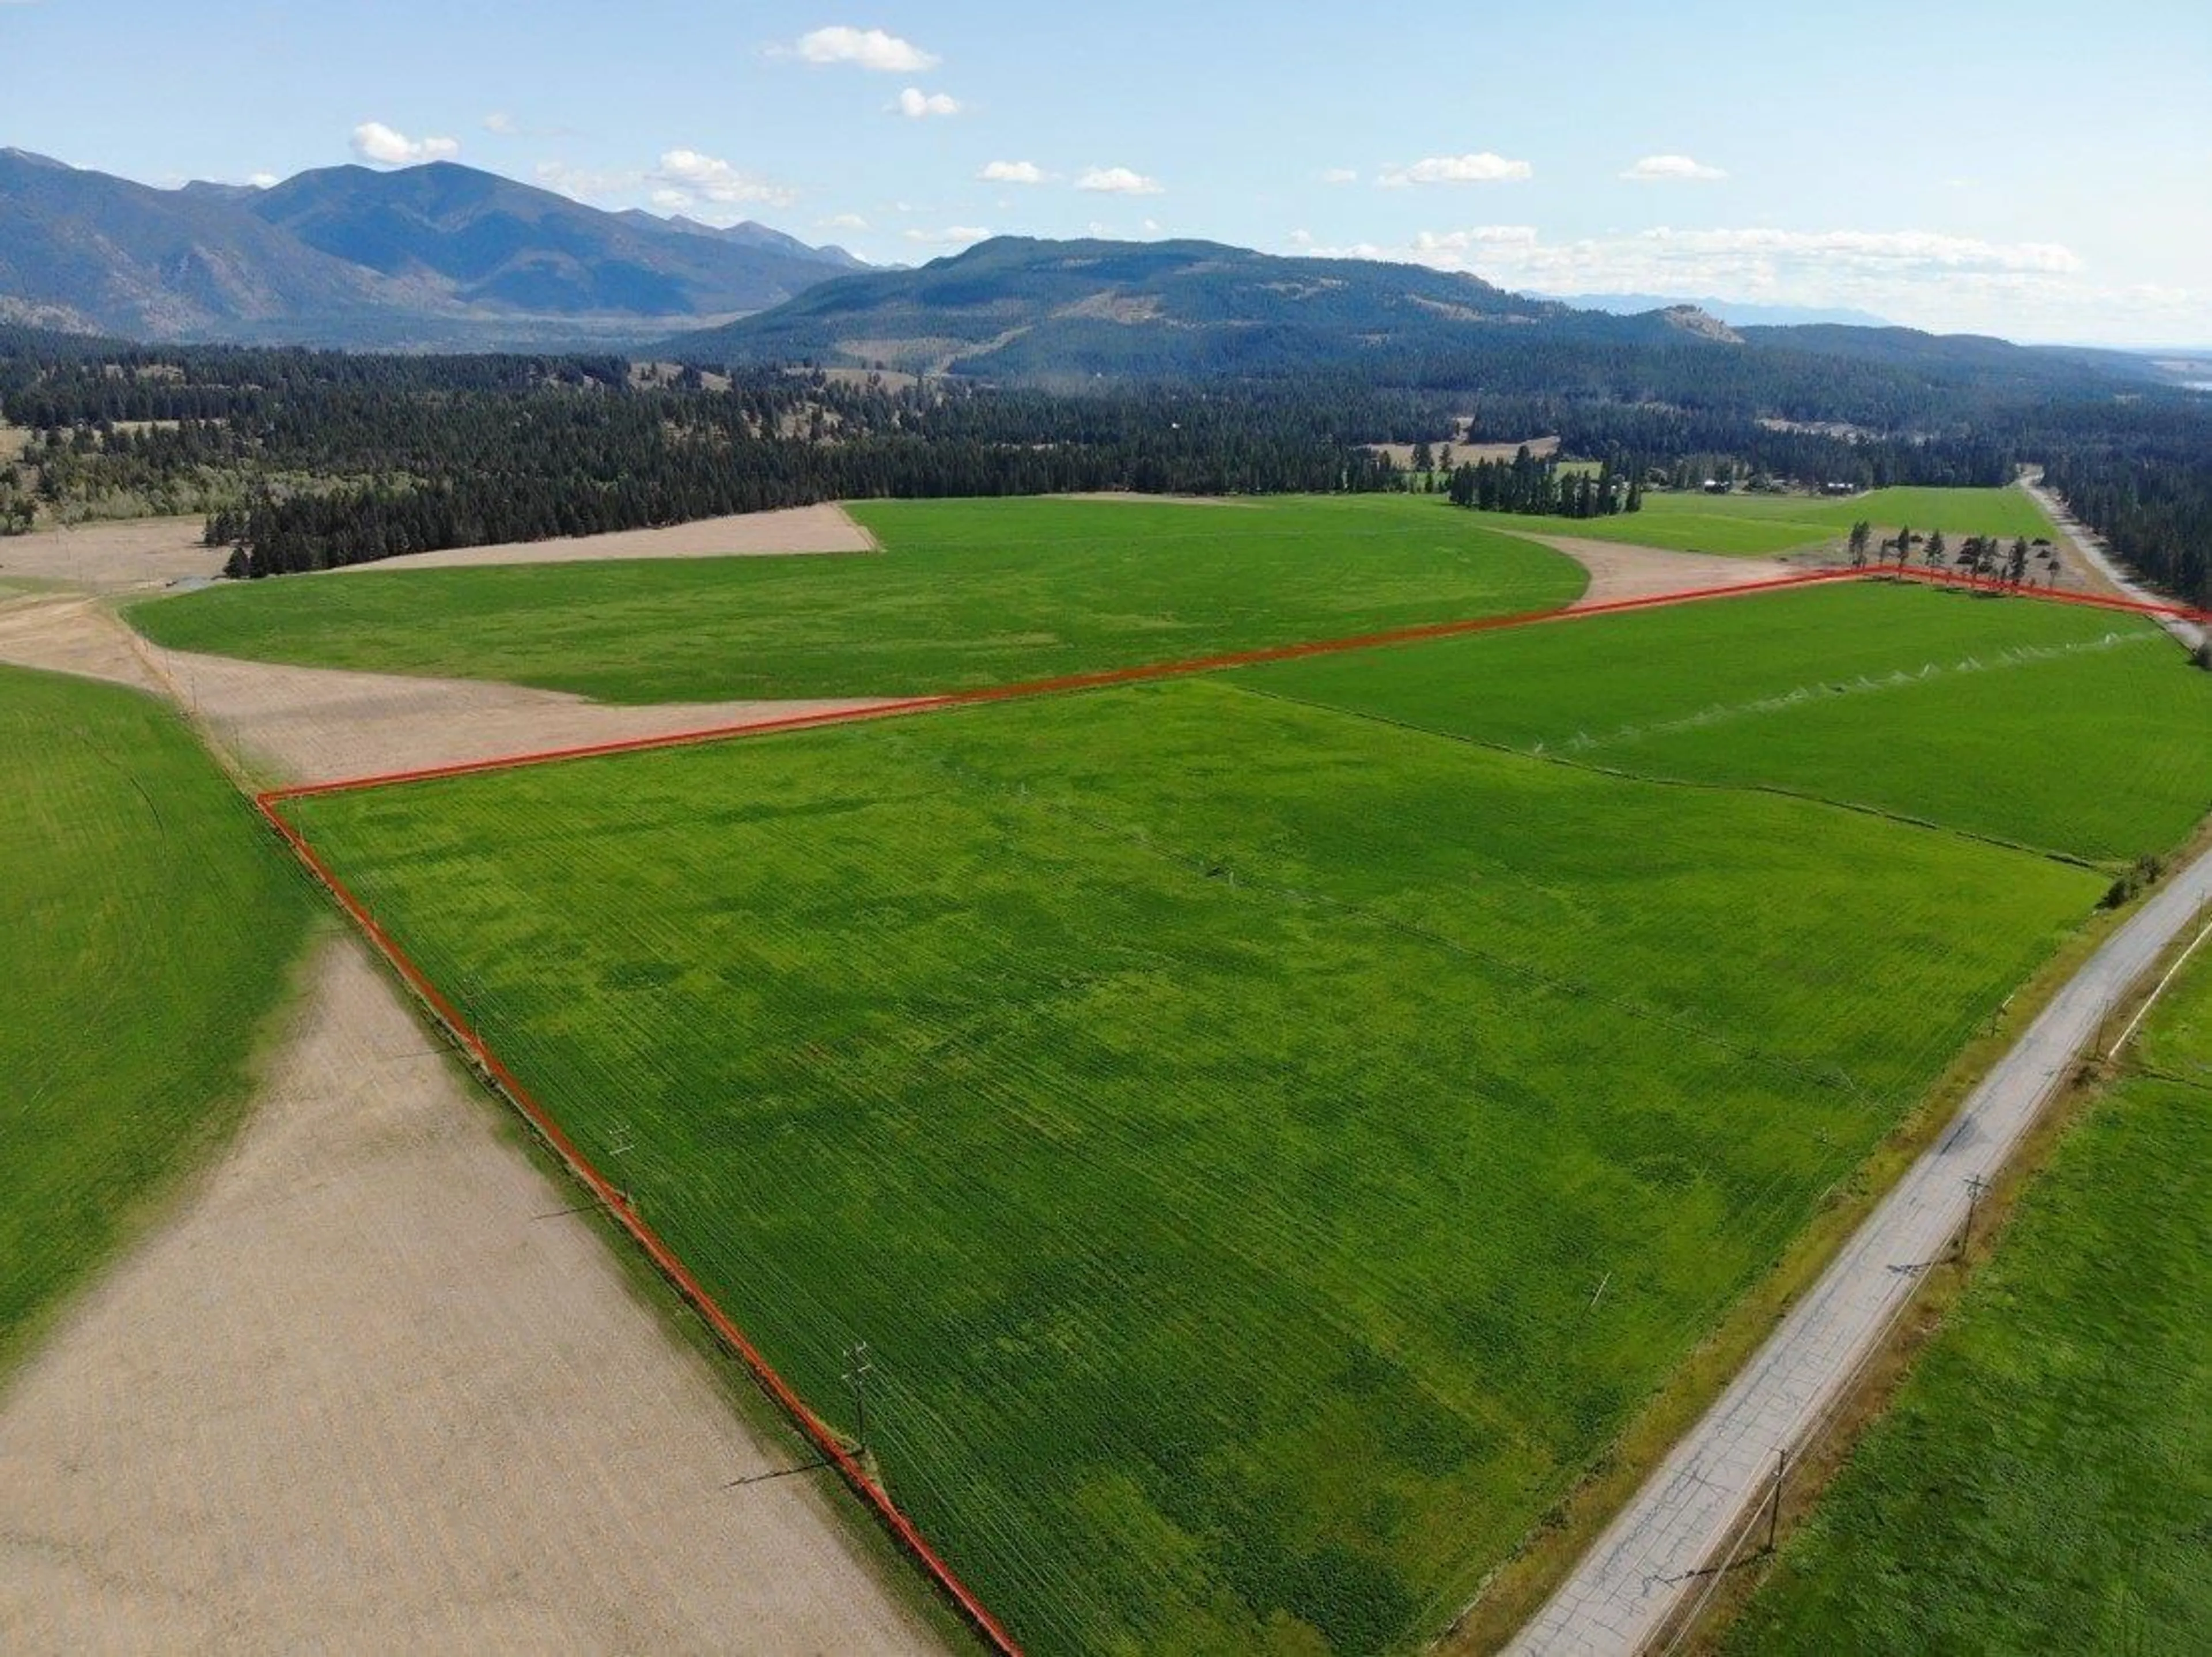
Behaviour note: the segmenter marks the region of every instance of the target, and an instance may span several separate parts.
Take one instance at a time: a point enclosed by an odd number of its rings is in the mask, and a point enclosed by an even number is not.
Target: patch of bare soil
[[[0,576],[26,576],[42,581],[58,581],[95,590],[110,591],[160,586],[186,578],[219,576],[228,556],[228,549],[202,546],[203,518],[188,517],[93,523],[0,539]]]
[[[674,1340],[559,1185],[501,1136],[493,1106],[463,1081],[350,936],[329,941],[254,1115],[172,1221],[95,1285],[0,1399],[0,1649],[59,1650],[430,1650],[887,1652],[938,1648],[931,1631],[867,1557],[813,1472],[732,1486],[791,1465],[793,1455],[734,1414],[706,1359]]]
[[[174,700],[204,723],[218,742],[256,772],[291,783],[321,782],[611,742],[768,722],[786,717],[882,705],[869,699],[730,702],[629,706],[600,704],[571,694],[496,683],[386,675],[281,666],[169,651],[140,646]]]
[[[1626,600],[1668,596],[1716,588],[1753,585],[1803,572],[1778,560],[1686,552],[1580,538],[1516,533],[1568,556],[1582,564],[1590,576],[1589,588],[1571,608],[1581,608]]]
[[[170,651],[149,644],[131,632],[96,598],[42,594],[0,604],[0,661],[102,679],[163,694],[198,720],[222,748],[264,780],[287,783],[321,782],[603,743],[763,723],[787,717],[882,705],[875,700],[747,701],[627,706],[599,704],[570,694],[501,684],[305,668]]]
[[[874,538],[836,503],[700,521],[679,525],[575,538],[428,551],[346,567],[332,573],[651,558],[688,558],[866,552],[880,550]]]
[[[0,603],[0,661],[106,680],[143,690],[159,691],[160,685],[133,648],[130,636],[95,600],[83,595],[40,594]]]

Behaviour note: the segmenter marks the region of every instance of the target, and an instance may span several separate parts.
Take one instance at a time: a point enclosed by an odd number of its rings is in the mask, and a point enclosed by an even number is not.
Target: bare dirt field
[[[430,551],[350,566],[332,573],[507,564],[528,564],[622,559],[679,558],[866,552],[881,550],[873,538],[835,503],[713,519],[659,528],[618,532],[593,536]]]
[[[200,544],[204,520],[191,517],[120,521],[46,530],[0,540],[0,578],[16,576],[67,582],[95,590],[112,591],[157,586],[191,577],[208,578],[219,575],[229,554],[225,548],[208,548]]]
[[[96,1283],[0,1398],[0,1648],[9,1650],[426,1650],[891,1652],[941,1648],[811,1472],[732,1486],[793,1464],[794,1454],[736,1414],[706,1360],[675,1339],[574,1207],[577,1193],[539,1172],[416,1022],[356,938],[327,939],[255,1114],[168,1222]]]
[[[93,678],[158,692],[159,685],[133,647],[131,637],[96,600],[81,594],[36,594],[0,600],[0,661]]]
[[[202,720],[249,771],[289,783],[319,782],[609,742],[759,723],[794,716],[879,706],[870,699],[733,702],[629,706],[601,704],[570,694],[496,683],[373,674],[282,666],[145,649],[174,701]]]
[[[763,722],[787,716],[880,705],[872,700],[754,701],[635,706],[606,705],[569,694],[487,682],[384,675],[282,666],[164,650],[136,637],[95,598],[77,594],[40,594],[0,603],[0,661],[104,679],[163,694],[197,718],[249,774],[274,783],[319,782],[594,744]]]
[[[1669,595],[1713,588],[1750,585],[1802,573],[1798,568],[1778,560],[1685,552],[1573,537],[1531,534],[1518,530],[1513,533],[1573,557],[1589,571],[1591,583],[1573,609],[1626,600]]]

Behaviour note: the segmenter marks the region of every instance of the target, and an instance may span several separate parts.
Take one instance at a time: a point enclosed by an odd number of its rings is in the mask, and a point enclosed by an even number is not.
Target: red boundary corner
[[[886,703],[864,709],[810,714],[749,725],[722,727],[278,789],[255,795],[256,807],[467,1053],[749,1371],[995,1652],[1019,1657],[1019,1646],[842,1441],[807,1404],[617,1188],[601,1173],[482,1037],[321,858],[280,808],[289,800],[566,761],[668,748],[1189,675],[1230,668],[1773,591],[1842,580],[1899,578],[1942,587],[1998,593],[2212,625],[2212,612],[2113,597],[2018,588],[1990,578],[1887,564],[1863,570],[1819,570],[1766,581],[1611,601],[1580,607],[1424,624],[1343,638],[1287,644],[1191,660],[1091,673]]]

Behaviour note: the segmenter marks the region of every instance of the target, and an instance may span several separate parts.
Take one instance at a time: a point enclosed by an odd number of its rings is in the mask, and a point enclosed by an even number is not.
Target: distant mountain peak
[[[641,338],[689,319],[717,320],[769,308],[859,262],[756,224],[729,232],[679,228],[653,216],[608,213],[533,186],[450,161],[386,170],[349,164],[306,171],[267,189],[203,181],[163,191],[14,149],[0,150],[0,295],[12,313],[50,314],[125,338],[295,341],[344,344],[519,343]]]

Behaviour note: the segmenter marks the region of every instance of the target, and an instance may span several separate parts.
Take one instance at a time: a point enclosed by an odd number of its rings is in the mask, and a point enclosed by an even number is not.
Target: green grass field
[[[109,1252],[185,1162],[218,1141],[244,1106],[246,1067],[258,1028],[276,1000],[313,910],[305,883],[187,730],[153,700],[117,688],[0,667],[0,858],[8,922],[0,936],[9,1014],[0,1024],[0,1368],[20,1355],[70,1288]]]
[[[1969,534],[2054,538],[2056,530],[2025,492],[2017,489],[1897,487],[1835,500],[1796,496],[1650,493],[1638,513],[1591,520],[1497,514],[1478,514],[1480,521],[1495,527],[1721,554],[1769,555],[1844,538],[1856,521],[1869,520],[1880,535],[1908,527],[1921,534],[1940,528],[1953,545]]]
[[[2120,863],[2175,846],[2212,807],[2212,676],[2194,669],[2156,626],[2130,618],[2023,599],[1989,599],[1888,584],[1854,583],[1539,626],[1240,670],[1241,685],[1509,748],[1641,775],[1790,789],[2081,857]]]
[[[2212,956],[2186,974],[2147,1024],[2139,1058],[2153,1072],[2127,1079],[2071,1130],[1961,1304],[1724,1642],[1731,1652],[1957,1650],[1993,1653],[2197,1651],[2212,1630]]]
[[[1404,1648],[1436,1632],[1925,1088],[1967,1033],[2097,900],[2103,880],[2048,859],[1772,794],[1661,786],[1492,750],[1206,679],[301,801],[290,807],[327,856],[592,1154],[619,1170],[644,1211],[817,1407],[850,1427],[842,1349],[871,1346],[870,1441],[894,1493],[1031,1650]]]
[[[1285,498],[1215,507],[1048,500],[873,503],[854,510],[889,551],[884,556],[653,561],[468,570],[370,571],[227,586],[136,605],[130,619],[149,637],[170,647],[312,665],[498,679],[570,691],[614,702],[926,693],[1377,631],[1425,621],[1553,608],[1579,595],[1586,579],[1571,561],[1423,498]]]

